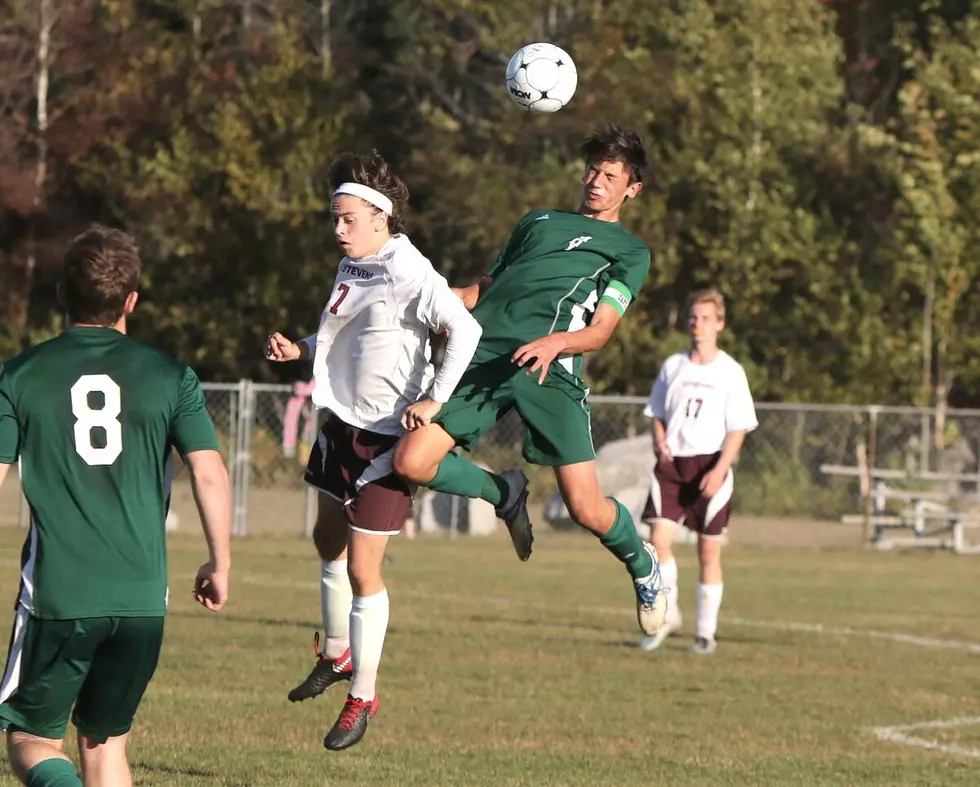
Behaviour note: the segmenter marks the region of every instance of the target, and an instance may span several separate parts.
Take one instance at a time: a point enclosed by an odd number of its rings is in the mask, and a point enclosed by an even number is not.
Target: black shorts
[[[307,484],[343,503],[349,524],[356,530],[389,535],[400,532],[411,510],[413,490],[393,473],[392,458],[399,436],[380,434],[348,425],[332,413],[323,426],[311,451],[304,479]]]

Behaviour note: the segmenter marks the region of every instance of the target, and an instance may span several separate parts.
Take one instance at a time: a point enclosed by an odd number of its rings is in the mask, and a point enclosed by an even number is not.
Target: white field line
[[[980,758],[980,749],[963,747],[958,745],[941,743],[916,736],[907,734],[914,731],[944,729],[966,726],[980,725],[980,717],[961,717],[951,719],[916,723],[904,725],[877,727],[869,729],[871,734],[881,741],[971,758]]]
[[[809,633],[827,636],[860,638],[887,641],[927,648],[955,650],[971,653],[980,654],[980,643],[965,641],[922,637],[905,633],[883,631],[791,621],[759,620],[725,615],[724,623],[741,627],[790,632]],[[292,588],[314,591],[319,589],[319,583],[295,580],[282,580],[264,577],[245,577],[236,581],[254,585],[269,587]],[[481,597],[479,603],[497,606],[549,610],[554,610],[556,605],[509,597]],[[473,603],[475,597],[458,594],[437,594],[399,589],[396,595],[407,598]],[[631,606],[616,607],[578,606],[579,610],[600,615],[634,616],[635,612]]]

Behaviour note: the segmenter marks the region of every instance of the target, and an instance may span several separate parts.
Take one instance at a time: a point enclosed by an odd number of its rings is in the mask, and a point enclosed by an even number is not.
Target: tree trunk
[[[320,5],[321,43],[320,49],[321,49],[322,70],[324,77],[328,76],[332,67],[332,57],[330,35],[330,26],[331,0],[321,0]]]
[[[757,201],[759,186],[761,153],[762,149],[762,120],[763,98],[759,62],[760,48],[759,35],[757,31],[753,34],[752,49],[752,56],[750,68],[750,80],[752,101],[753,135],[749,158],[751,172],[750,173],[749,191],[746,203],[746,210],[754,211]]]
[[[36,138],[35,151],[36,157],[33,183],[34,189],[30,219],[27,252],[22,285],[22,297],[20,306],[13,323],[20,328],[26,327],[29,315],[31,298],[37,268],[37,226],[43,203],[47,171],[47,133],[48,119],[47,104],[49,85],[51,37],[55,16],[52,0],[40,0],[35,79],[35,96],[36,104],[35,127]]]
[[[931,406],[933,353],[933,316],[935,296],[935,274],[930,271],[926,291],[923,318],[922,341],[923,347],[921,404],[925,407]],[[931,441],[929,431],[932,422],[928,415],[923,415],[920,442],[919,472],[927,472],[930,468]]]
[[[192,37],[195,44],[196,45],[200,43],[202,31],[202,27],[201,8],[202,0],[198,0],[195,4],[192,16]]]
[[[922,406],[929,406],[931,398],[933,355],[933,316],[935,296],[935,275],[930,272],[930,277],[927,283],[923,311],[922,344]]]

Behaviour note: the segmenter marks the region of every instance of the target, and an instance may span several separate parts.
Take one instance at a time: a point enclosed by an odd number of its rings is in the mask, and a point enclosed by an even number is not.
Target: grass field
[[[171,540],[172,602],[163,659],[137,721],[131,749],[138,784],[149,785],[638,785],[976,785],[980,780],[980,723],[906,731],[906,735],[964,750],[959,755],[878,739],[871,729],[980,716],[980,629],[975,559],[938,553],[884,554],[845,549],[792,549],[734,544],[727,553],[726,596],[715,657],[689,655],[689,636],[671,640],[664,651],[649,655],[634,648],[637,633],[627,576],[588,535],[540,533],[530,564],[519,564],[505,538],[395,540],[387,573],[393,608],[380,689],[383,704],[363,743],[344,753],[327,753],[320,744],[344,697],[340,687],[313,701],[291,706],[284,695],[311,667],[311,634],[318,624],[318,565],[310,545],[295,537],[237,541],[231,603],[215,616],[194,606],[186,590],[204,551],[199,537],[181,534]],[[1,586],[14,595],[21,532],[0,529]],[[679,553],[687,633],[694,619],[695,553],[686,546]],[[9,627],[11,612],[5,608],[0,625]]]

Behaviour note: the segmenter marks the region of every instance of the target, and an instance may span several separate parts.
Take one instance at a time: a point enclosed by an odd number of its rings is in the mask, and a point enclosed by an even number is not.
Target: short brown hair
[[[705,303],[714,305],[718,319],[724,322],[726,314],[725,300],[722,294],[716,288],[708,288],[695,291],[688,297],[687,306],[688,314],[694,305]]]
[[[64,257],[59,288],[60,297],[72,324],[113,325],[123,316],[126,298],[139,287],[141,263],[136,242],[131,236],[119,230],[96,226],[75,238]]]
[[[390,199],[393,204],[393,209],[388,221],[388,226],[391,233],[396,234],[404,232],[406,225],[405,217],[410,194],[406,184],[391,172],[390,165],[375,150],[368,154],[344,153],[331,164],[328,178],[331,191],[336,190],[342,183],[351,182],[372,188]]]

